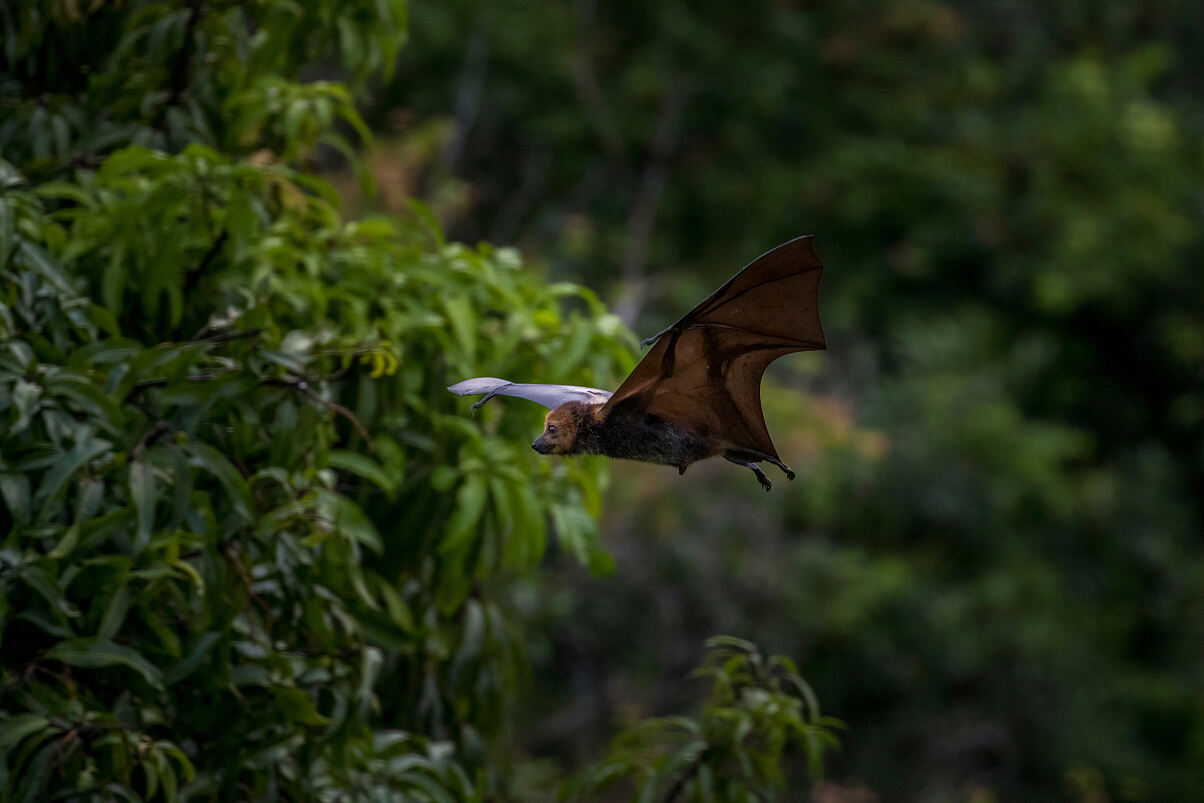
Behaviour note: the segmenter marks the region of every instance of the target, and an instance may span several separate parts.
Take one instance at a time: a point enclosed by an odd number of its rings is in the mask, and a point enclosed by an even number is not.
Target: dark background
[[[682,479],[660,469],[622,466],[606,498],[602,537],[620,569],[599,582],[557,562],[556,587],[538,584],[548,618],[537,639],[538,696],[522,741],[532,753],[578,762],[633,715],[671,710],[691,689],[680,681],[705,634],[730,631],[797,658],[828,710],[851,726],[832,773],[842,784],[864,784],[887,800],[1189,799],[1204,765],[1204,720],[1199,693],[1204,663],[1204,580],[1199,537],[1204,423],[1201,223],[1201,6],[1190,2],[593,3],[417,3],[397,79],[376,93],[370,117],[382,138],[374,155],[403,189],[429,199],[456,237],[517,244],[558,276],[593,286],[642,336],[657,331],[757,254],[797,234],[812,233],[826,268],[820,299],[830,350],[781,360],[764,392],[771,433],[800,478],[764,497],[751,479],[729,467],[700,465]]]

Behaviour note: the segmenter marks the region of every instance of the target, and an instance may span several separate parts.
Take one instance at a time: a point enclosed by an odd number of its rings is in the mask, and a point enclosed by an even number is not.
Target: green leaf
[[[53,560],[58,560],[68,556],[75,549],[79,542],[80,538],[80,529],[79,525],[72,525],[65,531],[63,536],[50,553],[46,556]]]
[[[102,276],[101,289],[101,299],[103,306],[115,316],[120,316],[122,312],[122,300],[128,272],[125,261],[125,242],[118,241],[115,245],[114,249]]]
[[[329,492],[322,492],[321,497],[333,506],[333,519],[336,529],[377,553],[383,552],[384,546],[379,533],[371,519],[353,502],[340,494]]]
[[[711,637],[706,640],[705,645],[708,649],[718,651],[727,650],[749,655],[758,653],[756,645],[746,640],[724,635],[717,635]]]
[[[319,726],[327,724],[329,720],[318,712],[314,706],[308,694],[300,689],[288,687],[271,686],[270,690],[280,709],[290,719],[311,726]]]
[[[468,299],[461,295],[453,295],[443,297],[443,305],[452,328],[464,357],[470,359],[474,357],[476,352],[476,338],[474,318],[470,308]]]
[[[328,456],[329,464],[333,467],[350,472],[373,483],[388,493],[393,493],[396,487],[396,483],[385,471],[380,465],[371,459],[355,452],[340,450],[331,450]]]
[[[135,556],[141,553],[149,543],[153,528],[156,498],[153,466],[143,460],[135,460],[130,463],[128,481],[131,500],[136,512],[136,534],[133,548]]]
[[[33,499],[33,507],[38,510],[38,522],[45,522],[61,512],[57,503],[68,482],[74,474],[91,460],[110,450],[112,445],[107,441],[93,438],[77,444],[71,449],[63,453],[53,462],[40,483]]]
[[[440,492],[448,490],[454,485],[456,480],[459,475],[455,467],[447,465],[440,465],[431,471],[430,479],[430,483],[433,490]]]
[[[41,184],[34,188],[34,192],[41,197],[69,200],[74,201],[84,207],[94,208],[97,204],[93,196],[77,184],[63,181],[49,181]]]
[[[369,715],[375,699],[374,692],[374,687],[384,663],[384,655],[380,649],[368,646],[364,648],[361,659],[360,674],[360,680],[356,695],[361,716],[365,717]]]
[[[420,790],[434,803],[456,803],[456,798],[435,780],[422,774],[419,770],[405,774],[404,782]]]
[[[29,479],[26,474],[0,474],[0,494],[12,518],[19,524],[29,523],[31,513],[30,504],[30,495],[31,491]]]
[[[22,740],[34,733],[49,729],[51,724],[48,718],[39,714],[28,713],[5,716],[3,728],[0,728],[0,753],[10,750]]]
[[[248,485],[242,476],[229,460],[213,447],[200,441],[188,441],[180,446],[189,454],[189,465],[202,469],[215,476],[228,492],[230,501],[236,513],[247,520],[251,521],[254,502]]]
[[[481,518],[488,495],[488,487],[486,478],[479,476],[469,476],[457,491],[457,505],[448,525],[445,537],[438,549],[443,553],[454,551],[469,541],[476,532],[477,525]]]
[[[45,653],[45,659],[56,660],[74,666],[86,668],[103,668],[113,666],[125,666],[135,671],[157,689],[163,689],[163,678],[159,670],[134,649],[110,641],[93,638],[76,638],[56,644]]]
[[[167,803],[175,803],[178,799],[178,780],[175,771],[170,762],[165,756],[159,768],[160,783],[162,784],[164,797]]]
[[[66,624],[68,618],[78,616],[79,611],[64,595],[58,583],[57,579],[40,566],[33,564],[26,564],[20,567],[20,578],[46,600],[52,613],[57,614],[58,621],[62,624]]]
[[[70,276],[64,272],[56,260],[42,248],[27,240],[21,239],[18,245],[19,251],[23,258],[33,267],[57,290],[66,295],[73,296],[77,294]]]
[[[12,395],[13,405],[18,414],[17,420],[13,423],[9,431],[13,435],[20,434],[28,428],[33,417],[38,411],[43,388],[38,385],[27,381],[23,378],[17,378]]]
[[[33,758],[22,767],[16,793],[12,799],[18,803],[29,803],[40,798],[46,776],[50,771],[52,760],[61,754],[56,740],[50,739],[34,754]]]
[[[13,209],[9,200],[0,195],[0,270],[7,266],[17,242],[17,237]]]
[[[93,422],[115,435],[120,435],[124,422],[124,415],[120,407],[99,387],[83,376],[65,371],[56,374],[45,382],[45,390],[48,395],[64,396],[74,402],[81,409],[92,417]]]
[[[159,780],[159,771],[158,762],[154,760],[158,754],[152,754],[149,756],[142,756],[140,762],[141,768],[146,780],[144,798],[148,800],[153,799],[158,790]]]
[[[117,633],[125,619],[130,605],[130,593],[128,584],[121,584],[114,593],[105,612],[97,633],[97,639],[102,642],[111,640]]]

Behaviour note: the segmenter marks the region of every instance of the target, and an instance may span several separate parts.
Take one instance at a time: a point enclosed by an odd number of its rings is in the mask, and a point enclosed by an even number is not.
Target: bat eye
[[[548,434],[554,434],[556,433],[557,429],[555,425],[549,425],[548,424],[547,429]]]

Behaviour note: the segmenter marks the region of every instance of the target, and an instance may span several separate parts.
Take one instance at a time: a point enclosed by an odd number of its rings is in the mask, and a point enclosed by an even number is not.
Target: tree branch
[[[132,460],[137,461],[141,460],[147,448],[160,438],[172,432],[174,429],[170,423],[165,420],[159,419],[152,428],[143,434],[138,442],[131,451],[130,455]]]
[[[688,766],[683,768],[673,783],[659,799],[657,803],[673,803],[692,777],[697,774],[704,762],[707,755],[711,749],[709,745],[700,750]]]
[[[364,440],[369,450],[374,450],[370,434],[353,412],[343,405],[325,399],[311,389],[305,380],[265,380],[265,384],[291,388],[299,392],[330,410],[344,417],[353,425],[357,432]]]
[[[219,254],[229,237],[228,230],[223,229],[202,257],[196,268],[190,271],[185,275],[183,292],[186,297],[194,291],[202,278]]]

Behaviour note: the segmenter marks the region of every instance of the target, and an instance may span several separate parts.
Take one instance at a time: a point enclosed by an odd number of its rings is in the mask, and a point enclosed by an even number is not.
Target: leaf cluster
[[[0,572],[0,795],[7,799],[330,799],[481,800],[505,787],[503,757],[513,698],[527,671],[515,618],[491,590],[500,579],[537,564],[550,536],[599,572],[607,567],[593,525],[604,475],[598,463],[552,466],[516,445],[533,421],[519,413],[472,422],[444,389],[449,377],[503,372],[603,384],[630,364],[629,337],[588,290],[541,282],[512,250],[449,244],[428,210],[416,203],[405,217],[342,220],[332,188],[305,168],[319,141],[340,143],[342,125],[357,125],[350,92],[338,84],[295,82],[301,64],[335,51],[353,79],[392,62],[402,4],[264,3],[21,5],[5,32],[5,117],[0,129]],[[79,86],[45,60],[55,48],[77,49],[98,67]]]
[[[789,657],[775,656],[766,661],[754,644],[733,637],[715,636],[707,640],[708,655],[693,676],[710,680],[713,688],[698,718],[678,716],[642,720],[617,736],[607,756],[562,789],[562,800],[590,800],[609,787],[625,781],[634,785],[633,799],[642,803],[683,801],[748,803],[781,799],[786,784],[782,769],[785,750],[794,749],[804,756],[814,780],[822,779],[824,753],[839,746],[834,731],[844,726],[839,720],[821,715],[818,700]]]

